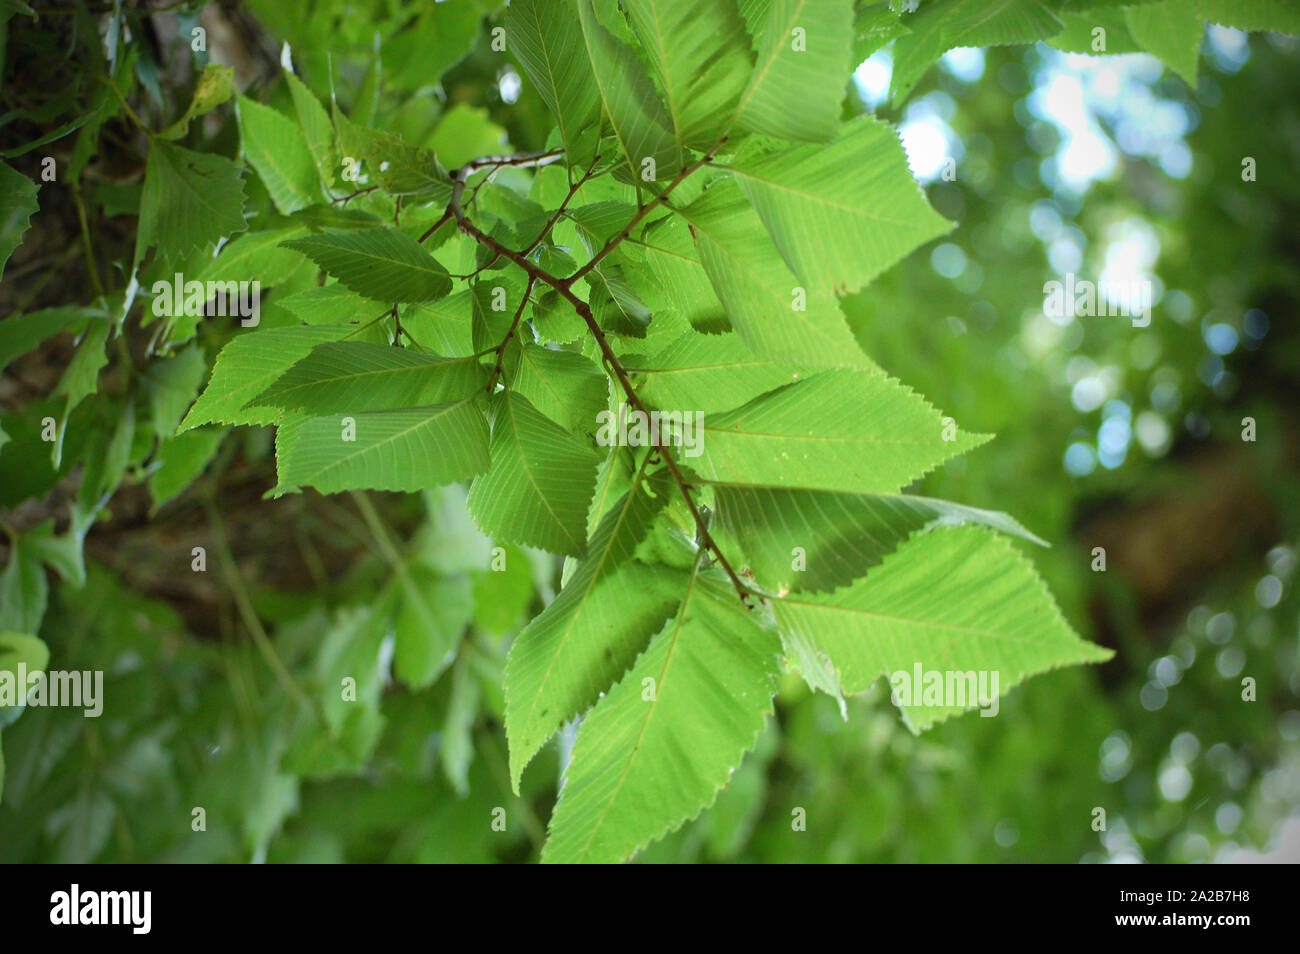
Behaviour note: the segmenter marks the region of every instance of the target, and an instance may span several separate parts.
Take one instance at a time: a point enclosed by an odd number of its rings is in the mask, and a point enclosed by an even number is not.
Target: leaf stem
[[[152,140],[155,134],[140,118],[134,111],[111,79],[101,74],[95,74],[96,78],[107,85],[119,102],[129,119]]]
[[[652,200],[639,208],[637,212],[617,235],[611,238],[599,252],[573,275],[566,280],[571,283],[589,273],[624,240],[628,238],[633,230],[652,210],[665,203],[668,197],[689,175],[705,165],[709,164],[718,150],[727,142],[728,137],[724,136],[698,160],[684,167],[665,189]]]
[[[520,253],[527,258],[540,244],[564,214],[569,204],[584,184],[592,178],[595,168],[601,157],[598,153],[586,171],[577,182],[571,182],[567,195],[531,244]]]
[[[352,489],[350,493],[385,561],[395,568],[404,568],[404,560],[398,551],[397,547],[366,492]]]
[[[78,217],[80,229],[85,251],[86,263],[92,287],[97,297],[102,299],[105,294],[98,272],[97,264],[90,235],[84,202],[82,197],[79,183],[74,183],[71,190]]]
[[[496,355],[493,369],[487,387],[487,392],[490,396],[494,391],[497,379],[502,374],[505,349],[514,336],[537,279],[530,276],[525,290],[507,333],[495,350]]]
[[[320,721],[325,722],[324,713],[318,702],[310,697],[295,680],[280,658],[255,612],[235,562],[228,540],[223,521],[211,493],[202,495],[202,499],[223,571],[241,619],[252,637],[255,644],[280,684],[302,704],[314,712]]]
[[[372,193],[378,190],[380,186],[376,185],[358,190],[348,194],[331,199],[331,204],[340,203],[344,206],[353,199]]]

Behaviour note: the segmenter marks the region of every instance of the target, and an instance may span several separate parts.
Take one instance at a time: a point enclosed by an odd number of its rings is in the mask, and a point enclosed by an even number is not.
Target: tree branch
[[[707,163],[725,141],[725,137],[700,159],[684,168],[661,194],[641,208],[617,235],[609,241],[596,257],[572,276],[562,279],[549,273],[520,253],[511,249],[482,231],[470,221],[461,204],[468,176],[478,169],[490,166],[511,165],[519,166],[544,164],[558,158],[559,152],[537,153],[511,157],[493,156],[475,160],[458,169],[453,175],[453,190],[447,210],[455,217],[460,230],[501,257],[518,266],[530,277],[529,288],[539,281],[555,288],[576,311],[593,335],[606,365],[614,374],[633,408],[648,416],[648,411],[637,394],[628,374],[587,304],[572,291],[573,282],[589,272],[598,261],[613,251],[651,210],[664,202],[672,191],[689,175]],[[714,539],[667,444],[657,443],[664,462],[691,512],[701,544],[713,552],[719,564],[726,572],[744,605],[752,608],[750,591],[730,564]]]
[[[537,280],[530,276],[528,283],[510,326],[506,334],[495,350],[496,354],[493,370],[487,386],[487,392],[490,396],[494,390],[496,382],[502,372],[502,368],[505,350],[510,340],[515,336],[516,330],[535,284]]]
[[[665,203],[668,197],[689,175],[710,162],[717,151],[728,140],[725,135],[701,158],[683,168],[664,190],[648,203],[640,207],[637,212],[617,235],[611,238],[599,252],[585,265],[566,280],[571,283],[591,272],[595,267],[623,241],[628,238],[633,230],[652,210]]]
[[[531,244],[520,253],[527,257],[541,244],[543,240],[563,215],[571,201],[584,184],[592,178],[595,168],[601,157],[598,153],[586,171],[578,181],[571,183],[567,195]]]

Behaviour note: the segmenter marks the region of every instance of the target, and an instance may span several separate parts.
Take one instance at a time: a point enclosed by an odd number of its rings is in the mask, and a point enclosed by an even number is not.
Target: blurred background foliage
[[[643,861],[1183,862],[1300,858],[1300,607],[1294,578],[1300,538],[1297,303],[1300,299],[1300,72],[1296,39],[1209,29],[1195,91],[1147,56],[1081,57],[1043,45],[950,53],[898,110],[885,105],[890,52],[876,52],[856,74],[845,109],[872,111],[900,125],[915,170],[936,208],[958,225],[843,304],[856,334],[875,361],[970,428],[998,438],[926,479],[919,492],[1010,512],[1053,546],[1030,554],[1077,631],[1118,651],[1108,665],[1048,673],[1013,690],[994,720],[968,714],[915,738],[903,727],[880,686],[850,702],[848,716],[789,676],[769,729],[709,812],[644,853]],[[558,568],[549,555],[511,550],[504,573],[486,572],[492,545],[471,523],[460,488],[419,495],[259,497],[275,483],[270,432],[240,430],[191,451],[200,479],[182,492],[137,463],[86,538],[85,586],[53,585],[42,630],[56,668],[105,670],[104,716],[33,707],[3,729],[5,780],[0,812],[0,861],[529,861],[538,855],[568,732],[526,774],[520,799],[508,791],[500,689],[505,648],[523,621],[554,595]],[[157,126],[180,111],[206,58],[230,64],[247,95],[283,108],[282,49],[319,98],[437,152],[448,168],[480,153],[543,148],[552,122],[537,95],[490,45],[500,2],[411,3],[399,0],[250,0],[137,17],[132,103]],[[103,14],[10,21],[4,75],[6,146],[47,133],[90,81],[67,50],[93,43]],[[3,312],[89,301],[83,266],[62,252],[78,240],[76,209],[43,193],[32,233],[10,262],[0,297]],[[397,576],[410,577],[463,640],[441,679],[418,691],[390,679],[393,634],[372,621]],[[105,262],[129,258],[142,161],[124,121],[107,119],[85,196]],[[1152,280],[1158,295],[1148,328],[1117,317],[1050,319],[1043,314],[1043,284],[1064,274]],[[42,381],[68,362],[71,337],[62,335],[5,371],[0,427],[42,416],[51,404]],[[65,520],[67,489],[33,491],[13,450],[0,456],[6,523],[21,529]],[[239,136],[228,107],[195,124],[187,141],[231,156]],[[279,282],[262,309],[264,325],[298,321],[279,301],[313,281],[313,269]],[[360,706],[337,703],[339,674],[357,672]],[[201,22],[211,36],[209,52],[191,54],[185,38]],[[210,355],[230,333],[200,326],[197,338]],[[257,178],[247,178],[248,207],[270,209]],[[122,408],[109,402],[82,410],[111,424]],[[193,546],[208,551],[207,573],[190,572]],[[1243,157],[1256,160],[1256,181],[1242,181]],[[206,810],[206,832],[191,830],[195,807]],[[495,807],[506,809],[506,831],[491,828]],[[1244,417],[1256,421],[1256,441],[1242,440]],[[1256,701],[1242,701],[1245,677],[1256,681]],[[1093,571],[1095,546],[1105,548],[1106,571]],[[791,830],[795,810],[806,811],[806,831]]]

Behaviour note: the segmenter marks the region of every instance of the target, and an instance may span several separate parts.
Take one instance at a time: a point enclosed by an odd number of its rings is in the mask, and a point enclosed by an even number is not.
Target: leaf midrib
[[[761,68],[756,64],[755,71],[750,83],[737,104],[733,119],[729,127],[740,121],[754,93],[765,79],[769,70],[779,57],[782,50],[782,43],[792,27],[796,24],[808,0],[800,0],[781,32],[771,45],[771,54]],[[764,26],[765,39],[771,24],[770,19]]]
[[[359,456],[364,455],[404,437],[455,410],[471,403],[472,398],[467,398],[453,403],[429,408],[430,413],[414,424],[390,435],[382,440],[358,449],[348,454],[336,458],[314,474],[304,475],[299,483],[313,483],[326,474]],[[358,416],[362,414],[384,414],[388,411],[379,411],[375,412],[359,412]]]
[[[607,558],[613,549],[620,529],[633,508],[635,491],[639,489],[643,471],[639,471],[635,482],[627,494],[627,504],[619,513],[607,546],[601,552],[595,568],[579,591],[567,622],[560,631],[560,636],[546,670],[538,684],[538,690],[529,706],[526,716],[526,725],[531,726],[534,714],[557,661],[576,627],[581,610],[601,579]],[[586,568],[587,561],[583,562],[577,574]]]
[[[587,839],[577,853],[579,859],[585,858],[592,842],[618,797],[640,749],[652,717],[656,711],[661,698],[666,674],[672,662],[686,616],[686,607],[696,586],[700,567],[700,558],[698,557],[677,614],[674,619],[671,640],[658,676],[654,683],[656,690],[651,698],[635,743],[625,761],[622,772],[599,817],[591,826]]]

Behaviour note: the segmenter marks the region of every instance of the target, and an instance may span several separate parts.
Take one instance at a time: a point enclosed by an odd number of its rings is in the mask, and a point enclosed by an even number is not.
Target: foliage
[[[1053,514],[1019,512],[1020,494],[933,473],[988,441],[921,397],[961,404],[922,348],[899,348],[868,321],[886,310],[925,307],[898,290],[908,254],[954,229],[913,179],[895,125],[864,112],[844,88],[860,60],[892,41],[892,106],[901,108],[950,48],[1054,42],[1071,49],[1091,21],[1119,24],[1114,3],[1086,0],[928,0],[922,3],[545,0],[307,6],[300,18],[268,0],[247,5],[286,52],[251,88],[193,44],[199,3],[167,15],[129,6],[97,19],[78,4],[78,83],[23,113],[34,135],[3,150],[14,164],[70,142],[52,181],[0,166],[0,267],[48,207],[73,203],[90,284],[77,301],[25,312],[35,295],[20,295],[0,331],[6,362],[71,332],[78,344],[56,386],[0,417],[4,507],[60,502],[58,518],[13,530],[0,585],[1,666],[45,665],[44,633],[73,631],[52,653],[107,671],[113,730],[56,773],[82,728],[49,708],[0,708],[6,743],[22,732],[0,810],[8,854],[87,860],[115,852],[169,860],[355,858],[366,831],[402,829],[387,858],[469,860],[539,850],[542,861],[623,861],[719,805],[676,839],[707,838],[718,857],[745,841],[782,730],[788,759],[812,759],[818,739],[801,725],[823,706],[875,726],[858,696],[899,670],[997,672],[1002,693],[1034,676],[1113,654],[1076,634],[1067,575],[1064,614],[1018,544],[1060,539]],[[179,639],[176,613],[82,556],[86,535],[141,484],[158,511],[174,499],[202,509],[207,526],[191,530],[174,573],[212,573],[230,597],[219,642]],[[305,593],[247,584],[224,513],[236,464],[274,457],[265,512],[361,528],[368,552]],[[1162,0],[1125,6],[1117,34],[1194,83],[1206,20],[1247,29],[1300,30],[1289,6],[1219,0]],[[58,32],[20,4],[0,10],[10,60],[36,63]],[[140,182],[88,186],[82,171],[124,137],[144,152]],[[527,83],[514,107],[454,103],[456,83],[485,74]],[[905,726],[918,733],[981,703],[897,701]],[[212,284],[245,282],[268,296],[257,313],[214,313]],[[677,430],[612,441],[606,418],[677,414]],[[88,229],[86,206],[103,220],[136,216],[134,233],[108,244]],[[932,496],[939,480],[963,500],[1004,501],[1017,517]],[[172,278],[205,282],[195,306],[177,310]],[[778,731],[775,701],[811,692],[797,717]],[[192,806],[207,807],[213,838],[186,841]],[[544,838],[536,809],[558,775],[560,789]],[[971,760],[999,763],[965,718]],[[996,422],[1033,440],[1024,407]],[[505,850],[478,836],[503,810]],[[46,565],[77,595],[50,601]],[[159,74],[188,76],[186,95],[160,90]],[[867,741],[871,765],[892,757]]]

